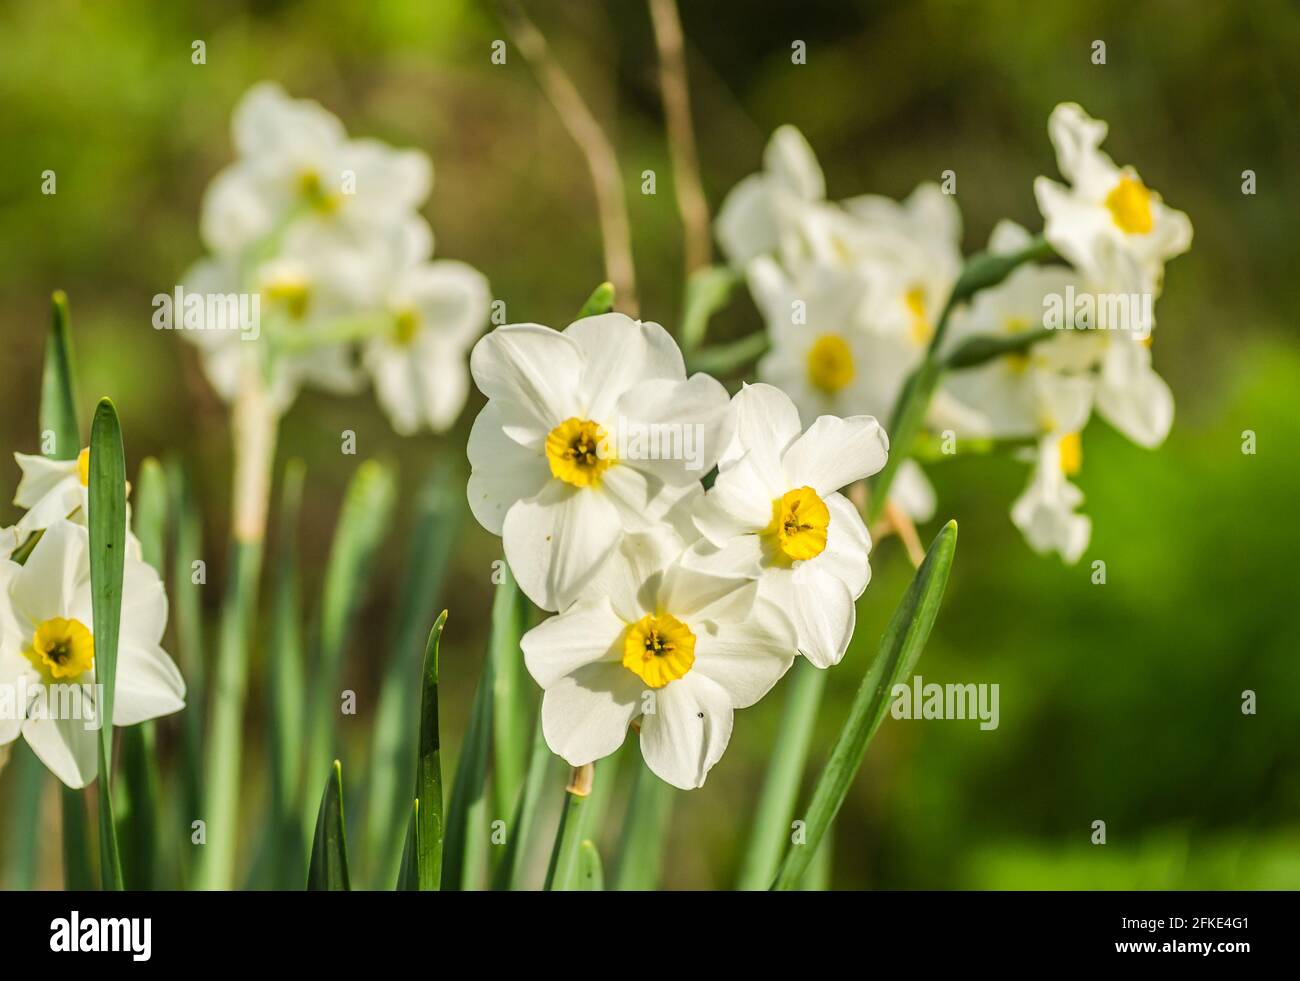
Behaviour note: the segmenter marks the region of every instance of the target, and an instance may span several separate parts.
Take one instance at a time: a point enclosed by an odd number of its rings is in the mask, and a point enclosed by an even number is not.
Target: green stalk
[[[528,720],[530,714],[525,686],[523,657],[520,642],[524,626],[524,600],[507,566],[502,563],[503,581],[497,586],[492,608],[489,656],[493,663],[493,770],[492,777],[495,818],[508,820],[514,813],[524,781],[526,758],[528,750]]]
[[[332,764],[320,801],[307,878],[307,890],[312,891],[349,891],[351,887],[346,840],[341,765],[336,759]]]
[[[41,831],[40,816],[41,797],[46,784],[46,768],[22,740],[17,740],[10,745],[13,754],[8,765],[12,790],[9,819],[8,837],[4,854],[4,866],[6,874],[2,888],[11,891],[29,891],[36,885],[38,835]]]
[[[394,879],[400,857],[398,846],[410,811],[410,775],[416,764],[421,690],[410,682],[421,670],[420,657],[426,646],[427,626],[435,615],[447,563],[453,549],[464,508],[464,476],[456,467],[434,466],[416,496],[416,513],[410,531],[389,643],[390,659],[383,672],[370,758],[369,789],[366,795],[365,859],[371,882],[378,888]]]
[[[418,798],[413,801],[396,884],[395,891],[418,891],[420,887],[419,876],[419,856],[421,841],[419,822],[420,818],[420,803]]]
[[[253,628],[255,623],[271,475],[278,422],[258,366],[249,364],[241,381],[241,389],[233,403],[232,434],[234,461],[229,577],[222,610],[204,774],[206,783],[202,816],[206,825],[206,844],[202,847],[196,878],[198,889],[227,890],[233,886],[236,860],[245,704]]]
[[[87,813],[85,795],[80,791],[72,789],[60,784],[63,875],[65,892],[88,891],[95,888],[94,865],[91,858],[90,823]]]
[[[494,661],[487,657],[476,690],[465,739],[460,752],[445,820],[441,887],[445,892],[465,889],[474,868],[472,852],[473,844],[482,841],[481,828],[471,829],[475,817],[482,817],[482,803],[486,800],[488,767],[491,754],[491,743],[494,678]]]
[[[827,675],[805,658],[799,658],[787,691],[776,743],[773,747],[736,887],[740,890],[767,890],[771,885],[784,848],[789,840],[791,825]]]
[[[527,858],[532,854],[537,810],[549,775],[557,758],[551,753],[546,743],[539,711],[537,718],[525,784],[508,831],[506,851],[494,874],[493,888],[499,890],[522,889]]]
[[[580,888],[580,856],[584,827],[583,814],[591,789],[594,776],[594,765],[588,765],[573,768],[567,787],[565,799],[544,886],[545,891],[570,891]]]
[[[412,820],[416,861],[416,881],[419,890],[432,891],[441,889],[442,877],[444,832],[443,794],[439,726],[439,667],[440,643],[447,616],[445,609],[431,628],[426,645],[422,670],[421,703],[416,791],[416,809]]]
[[[791,844],[777,874],[774,890],[797,890],[831,823],[842,804],[865,755],[866,749],[888,710],[893,686],[909,678],[928,638],[939,609],[955,551],[957,534],[956,522],[950,521],[935,539],[887,627],[877,655],[863,678],[847,719],[817,783],[805,817],[805,841]]]
[[[636,774],[622,830],[621,848],[614,888],[618,891],[647,891],[659,888],[663,850],[670,822],[674,788],[657,777],[643,762]]]
[[[289,888],[301,882],[306,849],[300,817],[301,797],[302,736],[305,718],[301,594],[298,555],[299,520],[305,479],[305,465],[301,459],[292,459],[285,464],[281,492],[279,534],[274,565],[274,584],[269,642],[271,654],[268,665],[267,700],[271,795],[271,837],[276,843],[272,860],[272,882],[276,888]]]
[[[589,839],[583,839],[579,849],[577,880],[574,888],[579,891],[604,891],[604,879],[603,868],[599,852],[594,842]]]
[[[176,806],[175,821],[187,841],[191,834],[191,824],[202,812],[202,744],[207,690],[203,645],[203,631],[199,595],[200,586],[193,582],[192,564],[202,553],[201,524],[183,468],[178,459],[170,457],[165,466],[174,530],[171,555],[169,600],[171,605],[178,664],[187,686],[187,705],[179,720],[180,794]],[[188,882],[193,852],[186,850],[181,865],[181,879]]]
[[[51,330],[47,340],[43,371],[39,417],[42,434],[52,434],[54,438],[48,457],[60,460],[76,459],[82,447],[76,408],[74,364],[69,326],[68,299],[62,290],[53,293]]]

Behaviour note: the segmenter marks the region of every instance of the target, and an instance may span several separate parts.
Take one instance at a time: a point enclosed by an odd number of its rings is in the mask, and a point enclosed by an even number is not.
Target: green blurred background
[[[1154,357],[1179,402],[1172,438],[1157,452],[1139,450],[1096,422],[1085,432],[1082,486],[1095,527],[1091,548],[1076,568],[1030,553],[1007,516],[1027,471],[1011,459],[972,457],[933,467],[942,518],[957,517],[962,537],[946,604],[920,669],[927,681],[999,683],[1001,727],[985,733],[973,722],[885,722],[835,828],[835,888],[1300,887],[1300,679],[1295,631],[1300,363],[1295,331],[1300,253],[1294,229],[1300,195],[1300,9],[1282,0],[1233,5],[1105,0],[1085,4],[794,2],[683,2],[696,133],[710,206],[757,166],[768,134],[781,122],[799,125],[818,153],[835,199],[872,191],[897,196],[953,168],[970,251],[1003,216],[1040,228],[1030,183],[1056,171],[1045,123],[1054,104],[1073,99],[1112,126],[1107,149],[1193,218],[1194,248],[1169,266]],[[268,77],[338,113],[351,132],[427,150],[437,173],[428,214],[442,255],[482,268],[513,319],[564,325],[604,272],[586,167],[517,52],[492,66],[490,42],[505,36],[488,6],[461,1],[172,3],[9,0],[0,5],[0,358],[0,449],[35,452],[40,365],[51,289],[70,293],[83,409],[104,393],[118,402],[132,473],[144,456],[180,453],[199,483],[211,575],[203,603],[215,613],[224,566],[229,452],[225,415],[180,336],[150,329],[151,296],[170,290],[201,249],[196,223],[201,190],[230,156],[229,112],[247,86]],[[629,2],[532,4],[530,10],[615,142],[626,179],[644,318],[676,325],[681,299],[681,241],[658,97],[653,37],[645,5]],[[456,430],[442,437],[397,438],[369,394],[346,400],[307,393],[286,418],[279,453],[307,460],[306,595],[314,597],[343,490],[359,458],[388,457],[401,467],[404,515],[430,467],[460,465],[477,394]],[[677,796],[664,882],[678,888],[730,884],[782,705],[778,694],[739,714],[731,747],[702,790]],[[498,540],[467,521],[441,603],[452,611],[443,651],[444,731],[453,760],[484,650]],[[910,570],[896,540],[880,543],[854,649],[832,676],[813,755],[822,760]],[[367,742],[402,541],[400,523],[374,581],[346,672],[362,703],[346,737]],[[250,694],[248,807],[263,799],[260,671]],[[758,316],[744,293],[712,324],[718,340],[755,330]],[[57,834],[50,834],[39,881],[58,883]],[[338,455],[341,430],[357,432],[360,457]],[[658,195],[638,193],[645,168],[659,173]],[[39,193],[44,170],[57,171],[57,196]],[[807,41],[807,65],[790,64],[794,39]],[[1244,169],[1258,173],[1258,194],[1240,193]],[[1243,690],[1258,693],[1258,715],[1242,715]],[[1107,845],[1090,845],[1093,821],[1107,822]],[[206,41],[207,64],[190,64],[193,40]],[[1240,452],[1244,429],[1257,432],[1257,455]],[[1107,562],[1107,584],[1090,583],[1093,560]],[[1090,62],[1095,39],[1107,42],[1107,65]],[[0,461],[10,487],[18,469]],[[0,504],[0,525],[18,513]]]

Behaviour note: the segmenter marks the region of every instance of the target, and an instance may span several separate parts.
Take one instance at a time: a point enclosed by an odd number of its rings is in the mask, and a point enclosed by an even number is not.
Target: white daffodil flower
[[[1013,522],[1021,531],[1032,548],[1039,553],[1057,552],[1067,563],[1073,564],[1081,557],[1090,540],[1091,522],[1087,516],[1075,513],[1083,498],[1083,492],[1067,479],[1081,467],[1082,456],[1080,436],[1077,432],[1063,433],[1050,433],[1040,439],[1035,463],[1029,484],[1023,494],[1014,502],[1011,513]]]
[[[392,317],[392,330],[367,342],[362,361],[374,380],[376,397],[399,434],[408,435],[424,426],[438,433],[452,426],[468,398],[467,353],[487,322],[491,295],[486,277],[466,264],[448,259],[418,264],[398,273],[384,305]]]
[[[88,531],[62,519],[49,525],[22,567],[9,560],[0,561],[0,744],[10,743],[21,734],[38,757],[67,787],[83,788],[97,773],[98,692],[95,686],[95,641],[92,621]],[[167,619],[167,599],[157,572],[128,555],[125,560],[113,725],[128,726],[172,713],[184,708],[185,685],[173,661],[160,646]]]
[[[715,224],[715,233],[723,251],[734,266],[743,267],[756,256],[789,248],[801,212],[808,206],[822,202],[825,196],[824,175],[808,142],[799,130],[785,124],[773,132],[763,154],[763,171],[745,178],[729,192],[718,212]]]
[[[1189,249],[1193,230],[1187,215],[1165,205],[1159,194],[1149,189],[1132,166],[1120,168],[1100,148],[1108,129],[1106,122],[1091,119],[1078,104],[1064,103],[1053,109],[1048,126],[1061,174],[1070,182],[1069,188],[1040,175],[1034,183],[1035,196],[1045,220],[1044,236],[1054,249],[1081,270],[1091,282],[1109,284],[1115,289],[1159,294],[1165,261]]]
[[[695,524],[714,549],[700,549],[689,558],[693,566],[706,570],[742,571],[762,579],[763,594],[788,613],[797,628],[799,649],[818,667],[828,667],[842,659],[855,626],[855,602],[870,580],[870,537],[859,513],[838,489],[879,471],[887,459],[888,439],[874,418],[820,416],[804,433],[797,408],[783,392],[767,384],[748,385],[733,398],[733,436],[720,461],[716,481],[695,509]]]
[[[65,519],[84,527],[87,523],[89,496],[89,448],[85,447],[73,460],[56,460],[39,455],[13,454],[22,474],[15,493],[14,504],[28,510],[11,529],[0,529],[0,558],[7,558],[33,534]],[[138,559],[142,553],[139,540],[130,529],[130,503],[127,507],[127,555]],[[128,481],[125,489],[129,496],[130,486]]]
[[[500,326],[480,339],[471,353],[471,370],[477,386],[490,400],[473,424],[467,449],[472,469],[467,490],[471,509],[484,528],[503,537],[506,557],[522,590],[542,609],[562,610],[575,599],[625,533],[652,526],[713,467],[724,440],[729,405],[725,388],[705,373],[687,378],[680,349],[661,326],[613,313],[581,319],[561,332],[534,323]]]
[[[740,576],[707,573],[678,562],[684,546],[680,538],[665,528],[624,536],[608,560],[572,606],[524,634],[521,645],[528,670],[543,689],[542,726],[549,748],[576,767],[611,754],[623,743],[629,725],[640,718],[640,749],[649,768],[664,781],[685,790],[699,787],[723,753],[731,736],[734,710],[752,705],[766,694],[791,665],[795,651],[795,628],[777,606],[758,595],[758,583]]]
[[[340,120],[313,101],[291,99],[278,84],[263,82],[250,89],[235,108],[231,127],[238,159],[214,179],[203,199],[200,232],[211,250],[218,255],[236,255],[279,231],[292,220],[344,246],[404,223],[422,220],[413,214],[427,198],[432,185],[432,168],[427,156],[416,150],[395,150],[376,140],[349,139]]]

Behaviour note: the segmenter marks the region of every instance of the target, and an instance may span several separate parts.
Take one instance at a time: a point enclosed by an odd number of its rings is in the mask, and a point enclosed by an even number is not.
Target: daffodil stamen
[[[1061,470],[1067,476],[1074,476],[1081,470],[1082,462],[1082,455],[1081,438],[1078,432],[1072,432],[1061,437],[1058,444]]]
[[[403,347],[408,346],[413,342],[418,332],[420,324],[418,312],[410,308],[406,308],[397,312],[394,319],[393,339],[396,344]]]
[[[1124,175],[1106,197],[1105,204],[1110,212],[1115,225],[1126,234],[1149,234],[1153,227],[1153,218],[1151,206],[1152,193],[1140,180]]]
[[[36,628],[31,643],[23,652],[48,685],[62,680],[78,678],[94,666],[94,642],[90,630],[78,620],[55,617],[42,621]]]
[[[605,430],[595,422],[571,417],[552,430],[547,436],[545,450],[551,473],[556,478],[576,487],[590,487],[599,486],[602,475],[615,461]]]
[[[311,299],[310,286],[305,280],[285,277],[273,280],[263,286],[261,292],[269,304],[281,304],[292,321],[300,321],[305,318]]]
[[[926,315],[925,292],[921,287],[914,287],[906,292],[904,296],[904,302],[911,316],[910,331],[911,340],[919,346],[927,344],[933,334],[933,326]]]
[[[648,615],[628,627],[624,640],[622,664],[656,690],[686,675],[694,663],[696,638],[688,626],[670,613],[663,613],[655,615]]]
[[[808,351],[807,364],[809,381],[813,387],[828,395],[832,395],[849,385],[855,376],[855,365],[850,346],[841,336],[827,333],[819,336]]]
[[[327,191],[319,173],[313,170],[305,170],[298,177],[298,189],[301,196],[312,208],[327,214],[337,209],[339,202],[338,197]]]
[[[789,491],[773,502],[773,519],[768,531],[780,553],[790,560],[802,561],[814,558],[825,549],[830,518],[829,509],[817,493],[810,487],[805,486]]]

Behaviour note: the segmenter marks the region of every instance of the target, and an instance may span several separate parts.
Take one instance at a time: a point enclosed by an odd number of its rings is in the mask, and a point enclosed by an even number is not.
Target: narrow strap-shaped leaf
[[[0,747],[0,758],[10,749],[13,753],[8,765],[10,783],[5,802],[8,824],[4,853],[4,871],[3,888],[10,891],[26,891],[34,888],[36,881],[38,842],[46,832],[40,825],[41,798],[46,784],[47,770],[23,740],[17,740],[6,747]],[[0,772],[6,768],[0,763]]]
[[[576,887],[578,891],[604,891],[604,881],[603,868],[599,852],[594,842],[589,839],[584,839],[581,843],[579,851],[577,883]]]
[[[95,642],[94,670],[97,688],[99,777],[98,786],[101,869],[101,886],[105,889],[122,889],[123,883],[112,808],[111,779],[113,712],[121,613],[126,537],[125,461],[120,424],[112,401],[103,398],[97,407],[92,424],[89,462],[88,507],[93,634]]]
[[[439,717],[439,667],[440,643],[447,616],[445,609],[430,630],[423,661],[421,688],[421,706],[416,787],[417,806],[421,800],[425,804],[416,808],[417,831],[416,844],[418,889],[433,891],[442,887],[443,846],[444,842],[443,785],[440,752]]]
[[[789,837],[791,822],[797,802],[821,697],[825,687],[827,672],[818,668],[805,658],[800,658],[791,672],[777,738],[771,753],[737,884],[739,890],[764,890],[769,889]]]
[[[602,283],[592,292],[579,311],[577,319],[603,314],[612,311],[615,298],[615,289],[612,283],[607,281]]]
[[[313,668],[315,683],[311,710],[309,751],[306,773],[330,757],[333,735],[331,721],[338,717],[339,680],[343,655],[356,614],[366,596],[364,585],[371,581],[370,571],[389,530],[396,496],[396,480],[392,468],[375,460],[368,460],[359,466],[349,484],[335,532],[325,573],[318,625],[318,661]]]
[[[581,845],[583,841],[583,812],[588,802],[594,777],[594,764],[573,768],[565,793],[565,799],[548,868],[544,889],[548,891],[571,891],[579,888]]]
[[[441,884],[443,890],[459,890],[465,887],[465,877],[470,865],[469,849],[470,845],[469,823],[472,809],[485,798],[487,787],[487,774],[491,751],[492,717],[494,680],[493,676],[494,664],[490,657],[484,660],[484,667],[477,686],[466,735],[457,765],[444,825],[443,863]]]
[[[184,835],[179,873],[182,880],[188,884],[193,855],[189,842],[193,823],[202,813],[203,762],[202,741],[206,708],[206,682],[200,597],[204,585],[196,582],[194,563],[202,558],[201,524],[185,472],[179,460],[173,457],[167,460],[165,466],[174,531],[172,537],[168,597],[175,638],[177,661],[187,687],[187,705],[179,720],[179,796],[175,809],[176,822]]]
[[[659,887],[663,851],[671,819],[671,810],[675,788],[660,779],[642,762],[636,774],[621,833],[621,841],[614,888],[618,891],[649,891]]]
[[[545,740],[540,713],[538,713],[525,783],[512,820],[508,827],[505,854],[495,870],[492,886],[495,890],[522,889],[526,860],[533,852],[536,827],[536,814],[548,776],[555,767],[558,758],[552,754]]]
[[[419,868],[419,858],[421,835],[419,822],[420,818],[420,802],[418,798],[414,800],[408,823],[407,831],[397,879],[396,891],[416,891],[420,889]]]
[[[406,545],[396,609],[388,646],[391,655],[383,671],[370,757],[366,798],[365,837],[366,866],[376,888],[392,880],[397,870],[403,831],[408,819],[411,773],[417,761],[421,690],[410,682],[420,670],[429,622],[435,617],[446,569],[465,511],[465,478],[459,468],[440,464],[430,471],[416,495],[414,520],[404,536]]]
[[[845,723],[817,783],[805,817],[806,834],[804,843],[790,845],[773,886],[781,890],[797,889],[832,820],[837,813],[862,762],[867,747],[887,712],[892,686],[910,676],[928,638],[939,609],[955,552],[958,525],[950,520],[935,539],[888,624],[877,655],[863,678]]]
[[[524,600],[507,566],[502,564],[503,580],[496,588],[492,609],[489,655],[493,663],[494,686],[493,739],[493,763],[492,778],[495,818],[507,819],[513,815],[523,785],[528,746],[530,712],[525,684],[523,658],[520,643],[524,625]]]
[[[42,432],[42,447],[52,459],[68,460],[76,458],[82,448],[75,397],[75,378],[70,334],[67,296],[61,291],[56,291],[52,298],[52,325],[47,341],[43,371],[39,419]],[[46,434],[53,434],[53,445],[47,445],[44,438]]]
[[[307,890],[312,891],[346,891],[351,889],[348,860],[343,802],[343,792],[340,762],[336,760],[332,764],[322,795],[316,825],[307,878]]]

